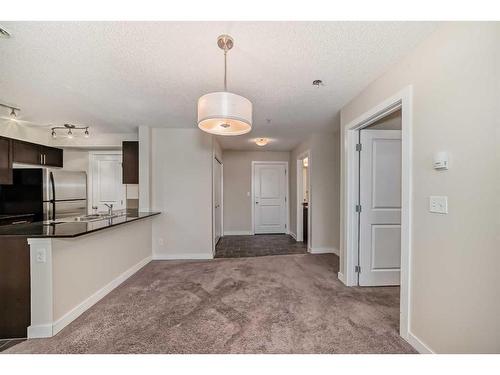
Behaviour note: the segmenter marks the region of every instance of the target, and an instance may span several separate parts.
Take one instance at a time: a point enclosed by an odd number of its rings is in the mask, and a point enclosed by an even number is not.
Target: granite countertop
[[[7,219],[21,218],[33,216],[36,214],[30,213],[26,214],[0,214],[0,220]]]
[[[76,222],[62,222],[52,223],[36,222],[23,224],[0,226],[0,236],[20,236],[34,238],[72,238],[81,236],[90,233],[112,227],[122,224],[154,216],[160,214],[160,212],[141,212],[132,210],[128,210],[119,216],[108,219],[103,219],[90,222],[74,221]]]

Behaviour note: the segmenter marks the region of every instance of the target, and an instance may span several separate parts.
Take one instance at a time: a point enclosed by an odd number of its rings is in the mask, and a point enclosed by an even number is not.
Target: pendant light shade
[[[230,92],[213,92],[200,97],[198,101],[198,127],[202,130],[209,133],[219,135],[241,135],[250,132],[252,127],[252,104],[248,99]]]
[[[228,136],[233,136],[245,134],[251,131],[252,127],[252,103],[244,97],[227,91],[227,52],[233,47],[234,43],[233,39],[227,35],[220,35],[217,40],[218,45],[224,52],[224,91],[208,93],[199,98],[198,103],[198,127],[202,130],[212,134]]]

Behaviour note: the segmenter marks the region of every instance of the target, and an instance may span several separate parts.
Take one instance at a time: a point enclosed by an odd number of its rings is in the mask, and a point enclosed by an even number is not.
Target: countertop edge
[[[161,214],[161,212],[151,212],[144,216],[131,218],[130,220],[125,221],[98,228],[93,229],[79,233],[74,234],[48,235],[42,234],[38,235],[26,234],[0,234],[0,238],[15,237],[19,237],[39,239],[44,238],[48,239],[53,238],[74,238],[81,237],[86,235],[120,226],[121,225],[153,217]]]

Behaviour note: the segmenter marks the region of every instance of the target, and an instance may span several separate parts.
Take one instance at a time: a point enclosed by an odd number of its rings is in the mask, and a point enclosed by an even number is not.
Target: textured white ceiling
[[[421,22],[104,22],[0,22],[1,26],[9,30],[13,38],[0,40],[0,102],[7,102],[21,106],[21,119],[40,125],[60,125],[66,122],[89,125],[94,132],[131,132],[140,126],[196,128],[196,105],[198,97],[208,92],[221,90],[223,82],[223,55],[216,45],[217,36],[226,32],[235,38],[235,47],[228,54],[228,90],[249,98],[254,104],[254,130],[245,136],[219,138],[224,149],[258,149],[250,140],[260,137],[268,137],[272,139],[266,150],[290,150],[311,132],[334,130],[339,109],[365,87],[411,50],[437,27],[437,23]],[[322,79],[325,85],[319,89],[312,86],[313,79]]]

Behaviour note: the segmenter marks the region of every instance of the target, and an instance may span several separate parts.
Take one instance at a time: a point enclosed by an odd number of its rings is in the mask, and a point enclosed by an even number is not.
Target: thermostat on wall
[[[434,169],[439,170],[447,170],[448,168],[448,153],[443,151],[442,152],[438,152],[434,154],[433,167]]]

